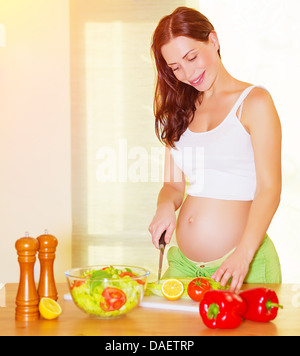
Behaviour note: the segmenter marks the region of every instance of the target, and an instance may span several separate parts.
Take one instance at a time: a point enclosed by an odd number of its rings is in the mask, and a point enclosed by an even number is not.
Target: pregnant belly
[[[252,202],[238,201],[230,201],[206,198],[187,196],[182,206],[177,221],[176,236],[178,246],[186,257],[196,262],[203,262],[212,261],[220,258],[237,246],[239,242],[246,225],[250,207]]]

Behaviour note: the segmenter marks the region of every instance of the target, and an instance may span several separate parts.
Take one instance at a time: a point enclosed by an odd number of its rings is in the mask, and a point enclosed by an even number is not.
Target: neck
[[[218,96],[218,94],[231,87],[234,82],[236,81],[227,71],[221,61],[220,60],[220,65],[215,79],[211,86],[208,90],[203,93],[203,97],[204,99],[208,99],[213,97]]]

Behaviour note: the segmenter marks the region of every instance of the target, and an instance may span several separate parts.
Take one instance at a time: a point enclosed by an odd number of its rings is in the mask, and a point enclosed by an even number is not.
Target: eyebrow
[[[189,53],[195,50],[196,49],[191,49],[190,51],[185,54],[182,58],[183,59],[185,59],[188,55]],[[174,65],[178,63],[168,63],[169,67],[170,65]]]

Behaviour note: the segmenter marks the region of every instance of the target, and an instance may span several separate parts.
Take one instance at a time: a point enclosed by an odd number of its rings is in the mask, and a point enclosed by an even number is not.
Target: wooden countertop
[[[57,284],[59,297],[58,301],[64,311],[58,319],[50,321],[40,318],[40,320],[26,323],[15,321],[15,301],[18,284],[7,284],[5,288],[6,306],[0,308],[0,336],[78,336],[92,336],[96,335],[103,336],[192,336],[209,335],[213,336],[222,335],[234,335],[293,336],[300,336],[300,284],[278,284],[266,285],[277,292],[280,303],[284,306],[284,310],[279,310],[277,318],[273,321],[265,324],[248,321],[244,321],[241,326],[233,330],[211,330],[204,325],[198,313],[187,312],[169,311],[139,307],[120,319],[103,320],[91,318],[78,309],[72,301],[64,300],[64,294],[68,293],[67,284]],[[262,285],[243,285],[243,289],[254,288]]]

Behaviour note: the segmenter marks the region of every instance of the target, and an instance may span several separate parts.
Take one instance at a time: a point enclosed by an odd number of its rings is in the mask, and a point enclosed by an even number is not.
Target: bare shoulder
[[[243,115],[242,119],[244,124],[250,132],[259,126],[270,125],[279,125],[279,117],[272,97],[269,91],[263,88],[259,87],[254,87],[248,95],[244,102]]]
[[[251,115],[267,113],[267,112],[275,114],[276,110],[274,102],[272,97],[269,91],[261,87],[254,87],[250,92],[245,100],[245,107],[248,113],[252,114]]]
[[[261,87],[254,87],[250,92],[248,95],[246,101],[247,99],[248,103],[253,105],[254,106],[258,104],[267,105],[273,104],[274,105],[272,97],[269,91]]]

